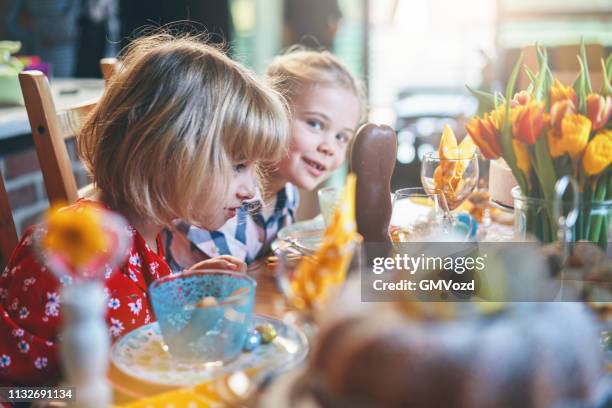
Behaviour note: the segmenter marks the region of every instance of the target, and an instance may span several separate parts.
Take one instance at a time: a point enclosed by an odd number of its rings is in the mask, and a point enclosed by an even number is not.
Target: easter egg
[[[277,336],[277,334],[275,329],[272,325],[268,324],[264,324],[264,325],[257,326],[256,330],[258,331],[261,336],[262,342],[263,344],[267,344],[273,341]]]
[[[262,337],[258,330],[250,330],[247,335],[244,346],[243,345],[243,350],[247,352],[250,352],[259,347],[262,342]]]

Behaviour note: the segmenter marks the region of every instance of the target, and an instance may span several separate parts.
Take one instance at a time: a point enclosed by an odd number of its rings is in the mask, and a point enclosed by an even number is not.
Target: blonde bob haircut
[[[278,161],[285,152],[289,137],[287,105],[280,94],[258,81],[253,74],[217,49],[203,43],[199,37],[157,34],[136,39],[128,48],[122,59],[123,67],[111,80],[100,102],[87,120],[78,140],[79,152],[105,202],[114,209],[131,212],[150,222],[166,225],[179,218],[196,225],[199,216],[211,206],[222,206],[235,164],[246,161],[258,163]]]
[[[354,94],[360,102],[360,121],[364,120],[366,113],[366,100],[364,86],[337,57],[328,51],[322,51],[306,48],[301,45],[293,45],[282,55],[275,57],[267,69],[266,76],[269,84],[287,98],[290,102],[308,87],[319,86],[337,86],[345,89]]]

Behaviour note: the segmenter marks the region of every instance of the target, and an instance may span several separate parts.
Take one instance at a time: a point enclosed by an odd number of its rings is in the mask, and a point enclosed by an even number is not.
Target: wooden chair
[[[59,200],[68,203],[76,201],[79,197],[88,196],[93,193],[93,188],[90,184],[77,191],[77,184],[72,170],[72,166],[66,146],[66,140],[75,137],[84,122],[85,118],[95,105],[97,100],[92,101],[57,112],[47,78],[40,71],[25,71],[19,74],[19,78],[34,141],[48,197],[51,202]],[[118,66],[117,60],[113,58],[105,58],[100,61],[100,66],[106,81],[114,74]]]
[[[93,101],[58,112],[55,106],[48,82],[44,74],[38,71],[28,71],[20,73],[19,78],[26,107],[49,201],[61,200],[71,204],[79,197],[87,196],[94,191],[90,185],[78,190],[65,142],[67,138],[75,137],[85,118],[98,101]],[[7,262],[18,242],[18,236],[3,179],[0,172],[0,267],[4,266]],[[101,59],[100,64],[105,80],[109,79],[116,71],[119,66],[115,58]]]
[[[93,108],[97,101],[93,101],[69,108],[61,112],[57,112],[47,78],[41,71],[24,71],[19,74],[19,78],[34,141],[48,197],[50,202],[61,201],[68,203],[74,203],[79,197],[76,180],[72,171],[72,166],[65,143],[66,139],[74,137],[83,123],[86,116]]]
[[[9,204],[8,196],[4,184],[2,175],[0,172],[0,270],[4,268],[18,243],[18,238],[10,205]]]

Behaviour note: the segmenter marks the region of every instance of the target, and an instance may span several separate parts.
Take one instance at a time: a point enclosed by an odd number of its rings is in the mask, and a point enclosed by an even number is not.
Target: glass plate
[[[111,360],[114,366],[125,375],[147,382],[168,386],[189,386],[212,380],[226,373],[253,369],[260,372],[265,371],[273,372],[282,369],[289,369],[300,363],[306,356],[308,352],[308,343],[306,337],[299,329],[272,318],[256,315],[253,319],[253,326],[264,324],[271,324],[276,328],[277,338],[271,343],[262,345],[252,352],[244,352],[236,359],[222,366],[208,367],[200,363],[188,364],[177,364],[168,353],[164,350],[162,337],[157,322],[143,326],[127,334],[114,345],[111,351]]]

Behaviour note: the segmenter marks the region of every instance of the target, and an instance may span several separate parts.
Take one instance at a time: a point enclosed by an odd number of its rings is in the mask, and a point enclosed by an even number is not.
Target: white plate
[[[162,337],[157,322],[139,328],[129,333],[118,341],[111,350],[111,360],[115,367],[128,376],[150,383],[154,383],[166,386],[190,386],[214,379],[225,373],[248,370],[252,368],[267,371],[274,371],[282,369],[288,369],[300,363],[308,353],[308,343],[306,337],[300,330],[281,321],[267,317],[254,315],[253,320],[253,326],[264,324],[271,324],[276,328],[277,338],[270,344],[262,345],[252,352],[244,352],[236,359],[222,366],[208,367],[202,364],[177,364],[169,353],[164,350]]]

